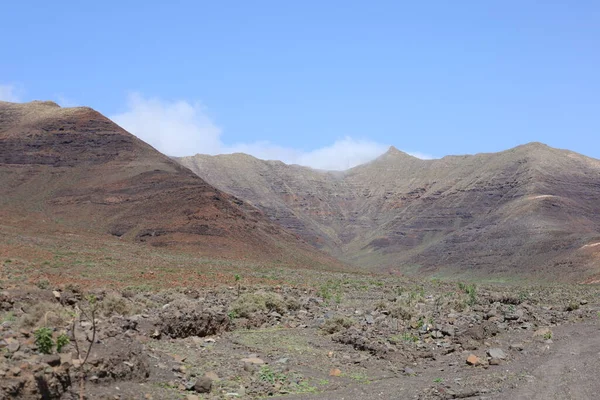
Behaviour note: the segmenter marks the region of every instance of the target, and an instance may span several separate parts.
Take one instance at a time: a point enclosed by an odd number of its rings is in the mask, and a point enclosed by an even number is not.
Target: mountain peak
[[[552,149],[551,147],[543,143],[539,142],[530,142],[516,147],[519,148],[534,150],[547,150]]]
[[[398,149],[394,146],[390,146],[387,151],[376,159],[381,161],[402,160],[419,160],[418,158],[411,155]]]

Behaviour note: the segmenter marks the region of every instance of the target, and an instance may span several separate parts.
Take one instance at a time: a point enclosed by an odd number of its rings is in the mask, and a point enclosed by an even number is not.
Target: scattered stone
[[[199,396],[190,394],[188,396],[187,394],[186,400],[200,400]]]
[[[54,367],[62,365],[61,364],[61,359],[60,355],[56,354],[52,354],[54,355],[47,355],[43,356],[41,360],[42,362]]]
[[[467,357],[466,362],[469,365],[476,366],[481,364],[481,362],[480,358],[473,354],[472,354]]]
[[[61,298],[61,294],[60,292],[55,290],[55,291],[52,292],[56,300],[60,302]]]
[[[59,355],[61,362],[61,366],[62,364],[66,364],[68,365],[72,364],[72,354],[70,353],[60,353]]]
[[[12,338],[7,338],[6,341],[7,345],[6,347],[9,352],[13,353],[17,352],[20,348],[20,344],[16,339]]]
[[[247,357],[249,358],[244,358],[240,360],[242,362],[248,364],[261,365],[265,364],[265,361],[260,358],[256,357]]]
[[[403,371],[406,375],[412,376],[416,375],[416,373],[413,369],[409,367],[405,367]]]
[[[341,376],[342,373],[340,369],[336,368],[334,368],[330,370],[329,375],[334,377],[338,377]]]
[[[204,374],[204,378],[207,378],[214,382],[216,382],[220,381],[220,377],[213,371],[209,371]]]
[[[438,330],[436,330],[431,332],[431,336],[432,338],[436,338],[439,339],[444,337],[442,336],[444,336],[442,332]]]
[[[455,329],[453,326],[449,325],[446,325],[442,327],[441,331],[443,335],[450,336],[452,337],[455,336]]]
[[[540,338],[544,338],[551,337],[552,335],[552,331],[548,328],[541,328],[534,332],[533,337]]]
[[[513,344],[512,344],[508,347],[512,350],[523,351],[524,349],[524,344],[520,343],[515,343]]]
[[[498,348],[492,348],[488,350],[488,355],[493,359],[499,359],[503,360],[506,359],[507,355],[506,354],[502,349]]]
[[[208,393],[211,391],[212,385],[212,380],[206,377],[202,377],[196,382],[194,386],[194,390],[198,393]]]
[[[151,336],[151,338],[156,339],[160,339],[161,337],[161,332],[157,329],[155,329],[153,333],[149,336]]]

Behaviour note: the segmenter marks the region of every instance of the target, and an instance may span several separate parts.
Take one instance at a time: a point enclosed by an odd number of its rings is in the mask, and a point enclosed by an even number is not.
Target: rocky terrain
[[[263,161],[244,154],[214,156],[198,155],[177,160],[213,185],[244,200],[260,209],[274,221],[303,237],[312,244],[353,265],[380,271],[392,271],[425,276],[455,276],[507,279],[548,279],[575,282],[593,282],[599,278],[600,234],[600,161],[565,150],[554,149],[539,143],[532,143],[499,153],[465,156],[449,156],[435,160],[421,160],[393,148],[374,161],[342,172],[319,171],[276,161]]]
[[[0,218],[3,226],[13,227],[22,232],[74,235],[83,233],[110,236],[116,240],[148,243],[153,246],[186,247],[200,256],[283,261],[296,264],[339,265],[335,260],[319,252],[265,217],[256,209],[236,198],[220,191],[127,132],[99,113],[87,107],[62,108],[51,102],[35,102],[23,104],[0,102]]]
[[[203,289],[187,288],[153,291],[82,289],[74,285],[43,289],[33,286],[4,287],[0,295],[0,399],[17,398],[188,399],[262,398],[266,396],[289,398],[359,399],[374,396],[411,399],[582,398],[598,389],[596,380],[600,302],[598,288],[587,286],[536,287],[478,286],[474,284],[363,277],[348,274],[318,273],[319,285],[279,286],[246,285],[242,277],[235,285]],[[39,339],[41,329],[47,329],[50,347]],[[555,392],[559,397],[534,397]],[[58,348],[59,336],[69,339]]]

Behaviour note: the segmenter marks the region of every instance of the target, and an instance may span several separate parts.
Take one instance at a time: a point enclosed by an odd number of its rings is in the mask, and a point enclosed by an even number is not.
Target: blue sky
[[[111,1],[93,2],[71,1],[14,1],[3,4],[0,31],[4,39],[0,67],[0,98],[11,100],[53,99],[64,105],[88,105],[111,117],[164,152],[182,154],[246,151],[262,157],[338,169],[370,159],[392,144],[404,151],[433,156],[497,151],[535,140],[600,158],[600,3],[596,1],[433,1],[427,2],[381,1],[256,1]]]

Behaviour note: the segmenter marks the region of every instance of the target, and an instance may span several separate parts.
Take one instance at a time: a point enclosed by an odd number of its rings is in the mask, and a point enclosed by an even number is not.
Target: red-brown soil
[[[317,251],[294,235],[266,219],[261,212],[238,199],[216,189],[186,169],[127,132],[99,113],[89,108],[61,108],[52,102],[35,102],[24,104],[0,102],[0,220],[3,226],[15,228],[17,233],[56,235],[79,235],[83,239],[103,241],[111,237],[120,241],[145,243],[152,246],[183,249],[200,257],[278,262],[300,266],[323,266],[340,267],[340,263]]]

